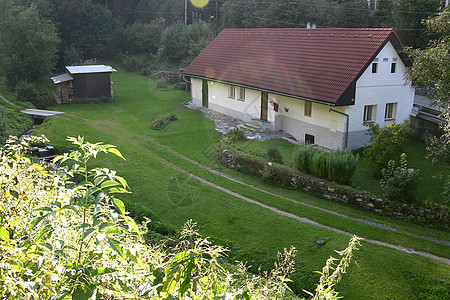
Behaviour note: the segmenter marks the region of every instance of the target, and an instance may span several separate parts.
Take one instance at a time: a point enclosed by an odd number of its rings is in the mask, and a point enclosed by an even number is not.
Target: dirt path
[[[287,212],[281,210],[267,205],[259,202],[253,199],[246,197],[235,192],[213,183],[203,178],[193,174],[177,166],[160,156],[155,154],[159,160],[163,162],[171,167],[192,178],[212,187],[222,191],[228,194],[248,202],[252,203],[276,213],[296,220],[300,222],[308,224],[326,229],[349,236],[353,236],[354,234],[349,232],[325,225],[303,217],[300,217],[294,214]],[[450,265],[450,259],[443,258],[432,254],[400,246],[374,240],[366,238],[360,236],[361,240],[372,244],[386,247],[400,251],[410,254],[414,254],[433,259],[443,262]],[[205,169],[209,168],[205,166]]]

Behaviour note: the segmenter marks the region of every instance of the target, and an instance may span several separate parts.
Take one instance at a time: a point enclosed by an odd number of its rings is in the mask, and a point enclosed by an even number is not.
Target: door
[[[208,85],[207,80],[202,80],[202,106],[207,108],[208,106]]]
[[[261,120],[263,120],[267,121],[268,115],[268,93],[266,92],[261,92]]]

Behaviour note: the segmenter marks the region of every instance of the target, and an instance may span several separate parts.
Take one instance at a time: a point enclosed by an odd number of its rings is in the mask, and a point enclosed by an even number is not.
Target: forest
[[[59,0],[0,0],[0,42],[1,71],[6,77],[9,88],[14,89],[20,81],[32,82],[44,75],[63,70],[63,66],[78,64],[90,60],[119,57],[129,69],[134,69],[148,75],[157,69],[186,67],[198,54],[223,28],[250,27],[305,27],[308,20],[315,18],[318,27],[393,27],[405,45],[415,48],[425,48],[432,37],[428,34],[422,20],[437,14],[441,8],[441,0],[379,0],[375,9],[370,9],[367,0],[338,1],[334,0],[297,0],[293,1],[281,0],[192,0],[188,1],[176,0],[132,0],[128,1],[112,0],[83,0],[79,1]]]

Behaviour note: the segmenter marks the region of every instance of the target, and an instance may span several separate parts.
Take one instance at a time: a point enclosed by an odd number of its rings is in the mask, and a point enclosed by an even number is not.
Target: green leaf
[[[40,216],[35,218],[31,223],[29,227],[29,230],[31,230],[35,228],[47,215],[43,215],[45,216]]]
[[[125,221],[139,236],[141,234],[139,228],[132,218],[128,217],[127,218],[126,216]]]
[[[112,200],[115,208],[120,212],[123,217],[125,214],[125,207],[124,203],[121,200],[114,198]]]
[[[105,222],[99,225],[99,230],[101,230],[105,228],[114,226],[117,224],[110,222]]]
[[[124,160],[126,160],[122,155],[119,150],[118,150],[115,148],[109,148],[106,150],[110,153],[114,154],[119,157],[123,159]]]
[[[93,232],[95,231],[95,228],[91,228],[93,227],[87,229],[83,232],[82,239],[83,240]]]
[[[117,176],[114,176],[115,179],[120,182],[120,184],[124,187],[122,188],[127,188],[128,186],[127,182],[126,181],[123,177],[119,176],[115,175]]]
[[[0,240],[4,241],[5,243],[9,243],[10,239],[9,231],[5,228],[1,228],[0,231]]]
[[[119,244],[119,242],[113,239],[109,239],[108,237],[108,242],[110,246],[115,252],[119,254],[122,259],[124,259],[124,256],[123,251]]]
[[[93,276],[101,275],[111,273],[116,272],[116,270],[112,268],[106,267],[101,267],[97,269],[94,269],[91,274]]]
[[[120,184],[114,181],[109,180],[104,182],[103,182],[100,187],[100,189],[104,189],[110,187],[119,185]]]
[[[118,187],[113,187],[115,188],[111,188],[109,191],[109,193],[130,193],[130,192],[122,188]]]

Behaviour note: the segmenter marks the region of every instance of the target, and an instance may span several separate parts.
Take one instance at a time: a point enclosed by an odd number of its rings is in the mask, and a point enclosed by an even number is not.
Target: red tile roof
[[[182,73],[194,77],[207,78],[250,87],[317,101],[340,105],[350,104],[351,99],[354,95],[354,86],[357,79],[389,39],[399,52],[402,46],[395,32],[389,28],[360,28],[316,29],[281,28],[258,28],[254,29],[225,29],[213,40]],[[353,88],[353,92],[348,92]]]

